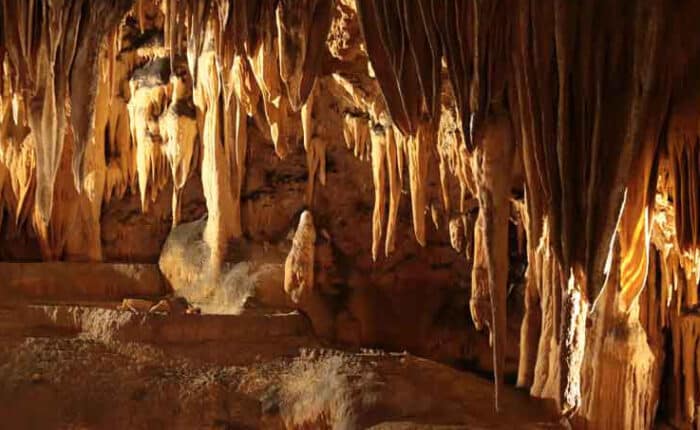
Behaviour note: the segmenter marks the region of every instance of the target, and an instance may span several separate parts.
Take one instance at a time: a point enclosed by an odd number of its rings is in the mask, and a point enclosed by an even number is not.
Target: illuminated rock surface
[[[437,0],[4,0],[0,9],[0,275],[0,415],[16,426],[77,427],[389,428],[569,425],[575,428],[700,428],[700,37],[696,35],[700,8],[694,1]],[[357,353],[362,348],[380,348],[387,353]],[[493,383],[464,372],[478,372]]]

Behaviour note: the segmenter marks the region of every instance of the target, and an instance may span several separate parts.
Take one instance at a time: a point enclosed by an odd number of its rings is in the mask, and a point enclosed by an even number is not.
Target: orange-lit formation
[[[404,350],[445,361],[471,360],[495,375],[495,408],[502,413],[506,374],[534,397],[553,399],[558,411],[578,428],[651,428],[658,418],[688,429],[700,425],[700,40],[700,4],[689,0],[479,0],[3,0],[0,18],[0,211],[3,260],[155,262],[172,290],[206,311],[236,307],[252,296],[264,305],[285,305],[305,311],[317,335],[340,344]],[[486,331],[492,363],[482,360],[474,331],[454,334],[465,326]],[[166,300],[154,312],[175,306]]]

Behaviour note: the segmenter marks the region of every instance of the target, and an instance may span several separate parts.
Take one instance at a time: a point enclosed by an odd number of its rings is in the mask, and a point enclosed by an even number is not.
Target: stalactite
[[[389,187],[389,205],[385,241],[385,256],[387,257],[395,250],[396,230],[397,219],[402,189],[402,183],[401,178],[402,174],[400,170],[399,157],[403,153],[403,149],[399,147],[397,138],[393,127],[385,127],[386,139],[386,157]]]
[[[227,108],[232,118],[235,135],[227,138],[230,139],[226,145],[227,150],[230,151],[229,160],[229,165],[232,170],[231,175],[231,189],[233,205],[234,235],[237,237],[241,235],[242,231],[240,203],[243,191],[246,171],[246,163],[248,147],[248,135],[247,116],[244,105],[236,99],[234,104],[234,100],[230,100]]]
[[[443,108],[441,114],[438,134],[437,153],[438,157],[441,194],[442,201],[445,213],[450,215],[448,225],[450,232],[451,245],[459,253],[465,246],[465,239],[470,236],[465,232],[473,230],[467,228],[467,212],[479,204],[474,197],[477,193],[471,166],[471,157],[466,148],[462,135],[451,85],[447,84],[442,99]],[[458,207],[454,208],[451,201],[450,192],[454,187],[455,180],[459,187],[459,194]],[[483,265],[482,252],[476,261],[478,271]],[[482,297],[487,303],[489,299],[487,294],[477,293],[473,298]],[[478,324],[483,324],[482,318],[477,317]],[[472,201],[470,206],[464,206],[468,201]],[[488,291],[488,286],[484,283],[483,287]],[[481,236],[477,240],[482,241]],[[477,280],[482,276],[476,276]]]
[[[348,149],[351,149],[356,157],[361,160],[365,160],[369,159],[371,151],[371,145],[367,144],[369,140],[369,126],[368,119],[360,116],[356,116],[349,112],[344,115],[343,131],[345,143]]]
[[[538,242],[534,242],[533,222],[529,217],[530,210],[529,206],[535,204],[526,190],[525,197],[525,206],[521,212],[521,222],[526,230],[527,244],[527,257],[528,265],[526,273],[526,281],[524,297],[524,304],[525,308],[521,326],[518,373],[516,385],[525,388],[532,387],[534,380],[534,374],[538,356],[538,350],[537,346],[542,327],[542,310],[540,304],[540,295],[543,288],[541,284],[542,271],[542,263],[541,250]]]
[[[630,68],[638,83],[629,93],[629,110],[625,119],[622,146],[616,154],[618,158],[611,158],[602,139],[595,139],[595,144],[601,147],[601,156],[608,157],[606,163],[617,160],[617,168],[607,173],[609,177],[603,175],[598,183],[604,186],[608,183],[612,185],[609,199],[605,199],[603,208],[592,209],[596,205],[591,204],[589,212],[601,217],[597,225],[603,228],[588,236],[587,265],[588,286],[589,301],[602,286],[604,277],[603,267],[610,251],[610,243],[617,227],[617,219],[620,214],[625,186],[629,175],[632,159],[639,149],[643,136],[645,121],[659,121],[654,117],[663,116],[663,109],[651,110],[652,96],[656,88],[664,83],[661,66],[664,62],[662,46],[666,29],[666,22],[663,17],[668,13],[664,2],[652,2],[648,4],[641,2],[637,7],[634,23],[633,53]],[[592,221],[593,217],[588,217],[588,223]],[[596,168],[595,161],[592,167]],[[577,228],[571,225],[571,229]]]
[[[97,72],[96,68],[99,47],[104,36],[114,27],[130,5],[132,1],[101,2],[98,6],[81,1],[37,2],[33,0],[28,2],[7,2],[3,4],[3,39],[7,41],[8,53],[16,73],[20,76],[18,89],[24,93],[29,105],[28,118],[37,143],[37,181],[36,204],[37,218],[45,231],[50,221],[54,201],[53,190],[62,153],[67,117],[65,107],[69,89],[76,121],[73,125],[76,130],[78,141],[76,148],[76,186],[80,188],[81,166],[85,146],[88,142],[92,125]],[[83,75],[81,80],[76,79],[78,75]]]
[[[418,77],[407,46],[406,29],[401,26],[403,16],[401,4],[393,1],[378,3],[362,0],[357,2],[357,6],[360,24],[373,70],[380,86],[393,121],[404,135],[413,135],[416,130],[418,103],[410,97],[416,97],[418,92]],[[413,109],[412,113],[406,110]]]
[[[289,146],[296,138],[295,134],[289,123],[292,114],[289,100],[284,91],[279,69],[279,47],[276,39],[277,35],[275,28],[275,2],[271,0],[264,0],[258,4],[261,33],[255,43],[247,47],[248,54],[252,70],[262,94],[262,98],[265,114],[270,128],[270,132],[277,155],[281,158],[285,158],[289,150]]]
[[[496,409],[498,410],[503,381],[503,371],[505,362],[506,328],[506,297],[508,266],[508,223],[510,212],[510,177],[501,172],[511,172],[515,151],[510,122],[504,115],[485,121],[477,139],[478,148],[474,155],[474,169],[477,185],[480,211],[475,234],[475,265],[479,263],[476,257],[483,252],[483,259],[480,263],[484,265],[491,313],[489,327],[491,332],[494,361],[494,376],[496,380]],[[483,277],[474,279],[483,285],[484,281]],[[478,312],[475,321],[481,317]],[[485,297],[477,297],[482,302]],[[475,298],[473,293],[471,304]]]
[[[159,128],[163,141],[163,152],[169,163],[173,182],[172,211],[172,225],[176,226],[180,219],[181,193],[190,174],[197,136],[197,126],[195,118],[195,111],[191,96],[191,92],[183,77],[173,75],[169,80],[172,87],[172,94],[170,103],[159,120]]]
[[[408,147],[408,143],[406,138],[395,125],[393,128],[394,133],[393,133],[397,150],[396,157],[399,180],[402,184],[404,182],[405,170]]]
[[[460,118],[459,122],[464,136],[466,146],[470,151],[474,148],[469,131],[471,109],[470,104],[471,79],[474,72],[472,46],[472,38],[475,31],[472,27],[474,2],[432,2],[432,15],[436,23],[436,27],[442,43],[450,81]]]
[[[36,208],[39,222],[46,226],[50,221],[53,204],[53,190],[64,142],[66,121],[65,104],[68,88],[68,78],[76,47],[76,34],[79,28],[81,2],[72,2],[68,4],[64,1],[35,5],[35,1],[4,2],[4,25],[9,55],[18,74],[23,81],[22,88],[26,95],[29,123],[35,137],[36,145],[37,174]],[[23,40],[28,36],[33,38],[22,43],[13,43],[14,37]],[[35,24],[42,27],[36,29]]]
[[[593,0],[579,4],[562,0],[406,1],[262,0],[105,0],[5,0],[0,8],[0,221],[6,210],[17,226],[36,231],[44,259],[101,259],[100,222],[102,207],[139,190],[144,212],[173,178],[173,226],[179,222],[184,183],[200,165],[208,215],[205,237],[214,269],[222,266],[230,240],[243,236],[240,202],[246,186],[249,117],[253,139],[271,140],[280,158],[294,151],[300,123],[308,171],[306,207],[313,206],[316,181],[326,184],[326,149],[340,133],[356,158],[370,163],[375,194],[372,218],[372,258],[395,252],[400,199],[407,170],[414,235],[420,245],[428,245],[425,220],[428,208],[437,230],[446,224],[451,246],[473,266],[470,307],[475,326],[490,330],[499,405],[504,367],[509,197],[521,197],[519,166],[524,170],[526,207],[519,208],[518,253],[526,246],[527,267],[517,384],[535,396],[556,399],[563,413],[587,420],[584,427],[648,427],[652,422],[664,329],[670,326],[674,363],[671,409],[679,426],[697,422],[700,376],[696,325],[700,275],[698,87],[695,82],[700,46],[690,32],[698,18],[691,1],[670,5],[661,0]],[[295,303],[313,287],[315,233],[310,212],[303,212],[285,267],[285,289]],[[438,162],[439,198],[428,171]],[[341,118],[337,130],[329,130],[328,117]],[[429,244],[444,241],[440,230]],[[621,249],[612,251],[616,235]]]
[[[131,127],[127,105],[121,97],[117,97],[112,100],[108,116],[106,150],[108,157],[106,161],[107,169],[104,200],[108,203],[114,197],[121,199],[128,189],[135,188],[137,177],[136,167],[135,144],[131,135]]]
[[[80,164],[82,171],[78,198],[81,202],[77,224],[85,226],[81,228],[73,228],[65,248],[69,258],[100,261],[103,257],[101,238],[101,211],[106,189],[106,178],[107,174],[105,152],[106,144],[106,134],[111,108],[111,55],[113,51],[107,46],[102,46],[99,51],[97,59],[97,79],[94,98],[94,119],[93,130],[85,148],[80,148],[81,143],[75,138],[73,142],[72,171],[75,180],[75,167],[76,153],[83,150],[83,159]]]
[[[474,224],[473,239],[474,237],[471,278],[471,296],[469,301],[471,318],[477,330],[482,330],[484,326],[488,327],[491,344],[492,342],[490,295],[488,277],[488,263],[486,254],[485,231],[485,221],[483,212],[480,211]]]
[[[432,123],[425,123],[420,125],[416,135],[407,137],[407,150],[409,181],[411,196],[412,215],[414,231],[417,242],[423,246],[426,246],[425,214],[427,203],[426,191],[428,172],[428,161],[436,136],[436,131]]]
[[[247,115],[252,117],[255,114],[261,94],[250,66],[248,59],[244,55],[239,55],[234,58],[232,70],[234,87],[234,92],[239,102]]]
[[[387,160],[387,150],[388,142],[387,133],[385,129],[378,125],[373,127],[370,134],[371,138],[372,175],[374,186],[374,205],[372,217],[372,255],[373,261],[376,261],[380,251],[381,242],[386,212],[385,208],[386,202]]]
[[[324,186],[326,174],[325,169],[325,149],[326,145],[322,137],[318,136],[315,132],[313,117],[314,97],[313,89],[301,109],[301,113],[304,148],[306,152],[306,158],[308,173],[306,197],[306,203],[309,207],[312,205],[316,178],[318,172],[319,181]]]
[[[320,61],[323,55],[327,36],[330,28],[333,0],[280,0],[276,9],[276,19],[279,49],[279,67],[281,79],[285,84],[290,104],[293,110],[298,111],[304,104],[312,91],[315,81],[320,69]]]
[[[414,232],[418,242],[425,247],[425,212],[427,204],[426,192],[429,156],[436,139],[441,78],[439,73],[441,52],[436,31],[432,24],[427,2],[419,1],[415,10],[399,2],[379,3],[361,1],[357,3],[361,27],[367,46],[367,51],[392,120],[406,140]],[[397,156],[397,163],[400,175],[403,169],[401,156]],[[403,140],[395,130],[394,137],[396,142]],[[418,118],[422,113],[423,119]]]
[[[12,102],[4,104],[0,126],[0,164],[2,168],[4,177],[2,191],[3,201],[8,199],[8,194],[10,195],[9,208],[14,214],[15,225],[20,226],[25,222],[33,205],[31,200],[35,186],[35,173],[36,163],[34,147],[34,139],[27,124],[26,115],[23,103],[14,94]]]
[[[523,5],[516,17],[513,48],[514,96],[510,100],[519,122],[528,193],[546,204],[532,204],[531,220],[549,218],[554,258],[561,264],[565,279],[573,279],[584,294],[584,301],[595,301],[605,278],[604,266],[618,221],[632,158],[640,146],[644,121],[662,113],[650,111],[651,94],[659,83],[660,46],[665,30],[661,17],[666,12],[661,2],[640,2],[630,6],[633,14],[622,15],[622,2],[616,3],[597,25],[604,37],[593,37],[593,18],[600,6],[593,2],[579,7],[565,2],[541,3],[531,2]],[[571,374],[567,357],[577,357],[580,353],[569,348],[584,346],[575,342],[563,344],[561,394],[574,393],[577,375]],[[604,54],[610,50],[612,54],[626,45],[630,54],[613,65],[606,64]],[[563,329],[575,338],[577,321],[562,313]],[[623,73],[634,74],[636,85],[621,85]],[[619,32],[619,22],[625,15],[630,22],[627,31]],[[578,402],[574,396],[560,399],[574,408]],[[568,309],[577,293],[563,295]],[[536,33],[528,32],[532,24],[542,29]],[[601,189],[611,190],[602,197],[598,194]],[[586,229],[581,229],[581,219],[586,219]],[[608,102],[613,94],[618,94],[613,103]],[[603,159],[606,169],[599,168]]]
[[[97,2],[85,2],[82,12],[74,60],[70,73],[70,97],[72,109],[71,117],[75,142],[73,165],[73,171],[76,187],[80,192],[85,173],[83,162],[85,150],[92,137],[95,111],[95,100],[99,76],[98,68],[100,48],[106,35],[112,32],[129,8],[134,0],[110,0]]]
[[[167,84],[169,80],[169,65],[165,58],[150,62],[142,68],[137,69],[129,83],[131,97],[128,104],[131,131],[131,135],[136,147],[136,168],[141,199],[142,211],[147,212],[151,203],[155,201],[159,193],[165,186],[169,178],[167,162],[163,149],[163,140],[160,133],[159,118],[168,104]]]
[[[668,129],[668,150],[670,183],[668,189],[669,198],[673,203],[673,217],[675,239],[679,252],[678,257],[685,273],[688,287],[683,293],[685,299],[683,304],[690,306],[698,305],[698,280],[700,269],[700,230],[697,225],[700,214],[699,200],[695,192],[700,174],[697,161],[700,157],[700,152],[698,142],[700,131],[697,124],[697,119],[700,112],[697,107],[697,102],[700,98],[700,88],[693,88],[686,99],[678,103],[675,109],[671,113]]]
[[[210,248],[211,255],[210,263],[213,270],[219,270],[226,252],[226,246],[229,239],[240,235],[240,220],[227,216],[235,210],[231,189],[231,171],[226,146],[234,143],[235,123],[238,117],[235,109],[224,110],[214,51],[206,51],[199,57],[197,85],[194,98],[195,104],[203,111],[204,123],[202,135],[202,179],[204,194],[207,202],[208,218],[204,237]]]
[[[634,164],[637,168],[636,173],[630,176],[625,199],[625,204],[620,219],[618,230],[621,251],[620,283],[622,287],[620,300],[623,309],[627,309],[639,295],[647,282],[651,235],[651,220],[653,216],[652,211],[654,207],[653,201],[656,191],[654,174],[657,174],[658,154],[657,145],[659,141],[662,127],[662,122],[666,116],[665,112],[656,117],[646,125],[645,137],[648,141],[641,147],[635,157]],[[655,104],[665,111],[670,95],[670,84],[655,99]],[[670,83],[665,78],[664,83]]]

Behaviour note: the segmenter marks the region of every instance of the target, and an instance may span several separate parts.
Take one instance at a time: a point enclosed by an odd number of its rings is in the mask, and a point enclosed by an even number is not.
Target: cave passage
[[[0,27],[0,417],[13,428],[384,428],[568,428],[585,429],[700,428],[700,33],[700,3],[694,0],[179,0],[1,0]]]

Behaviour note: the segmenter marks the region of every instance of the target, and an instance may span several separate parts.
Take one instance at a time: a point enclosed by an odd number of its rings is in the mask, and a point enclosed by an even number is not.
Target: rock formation
[[[256,306],[302,310],[316,333],[335,345],[403,350],[494,374],[496,411],[507,414],[504,398],[510,377],[533,397],[553,400],[557,411],[576,428],[650,428],[659,420],[684,428],[700,427],[700,94],[700,37],[695,35],[700,6],[689,0],[592,0],[580,3],[563,0],[239,0],[3,0],[0,13],[0,259],[13,262],[89,262],[94,265],[156,262],[170,289],[207,313],[239,313]],[[146,314],[173,315],[174,299],[128,297],[123,306]],[[13,280],[0,299],[24,288],[44,291],[8,268]]]

